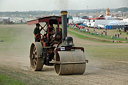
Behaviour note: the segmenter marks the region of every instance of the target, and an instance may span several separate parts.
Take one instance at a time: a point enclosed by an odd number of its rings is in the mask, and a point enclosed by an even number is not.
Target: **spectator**
[[[118,39],[120,35],[118,33]]]
[[[128,30],[126,30],[127,34],[128,36]]]

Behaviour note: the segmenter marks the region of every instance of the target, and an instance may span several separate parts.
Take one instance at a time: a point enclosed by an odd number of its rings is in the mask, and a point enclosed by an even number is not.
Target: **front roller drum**
[[[57,60],[59,63],[56,63],[54,67],[55,67],[55,69],[56,73],[60,75],[75,74],[83,74],[85,71],[86,66],[86,62],[84,54],[84,52],[80,50],[76,50],[74,51],[58,51],[58,55]]]

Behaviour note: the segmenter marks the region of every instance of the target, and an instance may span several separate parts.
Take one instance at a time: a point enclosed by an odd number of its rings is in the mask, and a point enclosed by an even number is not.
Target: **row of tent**
[[[107,25],[103,28],[106,29],[123,29],[125,25]]]

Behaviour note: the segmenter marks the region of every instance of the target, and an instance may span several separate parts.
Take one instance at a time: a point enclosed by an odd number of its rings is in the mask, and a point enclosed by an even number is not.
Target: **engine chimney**
[[[62,23],[62,41],[64,41],[67,36],[67,11],[61,11],[61,15]]]

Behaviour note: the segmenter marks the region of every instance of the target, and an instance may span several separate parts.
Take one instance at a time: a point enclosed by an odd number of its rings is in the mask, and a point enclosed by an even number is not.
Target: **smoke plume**
[[[68,0],[56,0],[56,4],[59,10],[67,10],[68,8]]]

